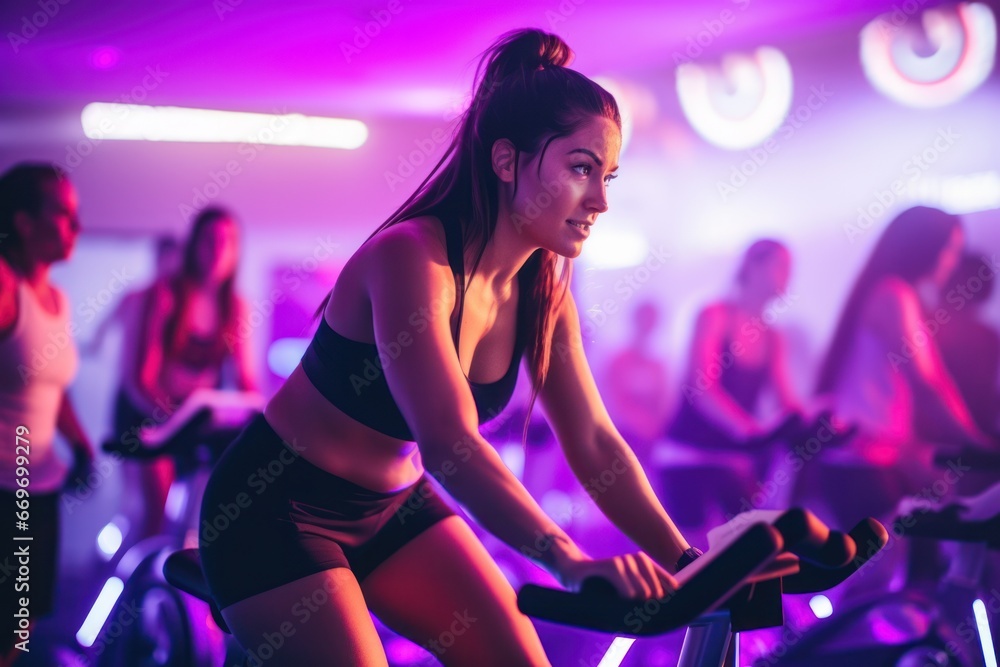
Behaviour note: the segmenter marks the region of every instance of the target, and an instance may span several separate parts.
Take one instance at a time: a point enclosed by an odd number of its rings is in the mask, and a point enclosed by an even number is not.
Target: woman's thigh
[[[461,665],[517,667],[550,665],[531,621],[517,609],[515,592],[462,517],[452,516],[438,522],[412,540],[382,563],[360,583],[371,610],[390,628],[426,649],[446,666]]]
[[[342,665],[350,667],[386,667],[387,661],[360,587],[350,569],[336,568],[313,574],[232,604],[223,610],[222,614],[237,640],[252,657],[251,664],[264,664],[270,667],[300,667],[304,665]]]

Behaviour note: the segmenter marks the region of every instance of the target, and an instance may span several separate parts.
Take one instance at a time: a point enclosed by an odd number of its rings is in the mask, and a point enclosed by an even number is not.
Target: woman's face
[[[607,188],[617,168],[622,135],[614,121],[595,115],[571,135],[554,139],[548,145],[543,154],[522,155],[517,174],[516,188],[510,206],[515,229],[529,240],[533,246],[544,248],[565,257],[574,258],[580,254],[582,246],[599,214],[608,210]]]
[[[68,259],[71,255],[80,229],[78,214],[78,201],[75,189],[67,179],[45,181],[42,185],[43,203],[36,216],[22,215],[16,224],[22,239],[25,252],[30,260],[48,264]]]
[[[962,255],[964,244],[964,234],[962,228],[955,228],[952,232],[947,242],[938,257],[937,264],[931,275],[931,279],[935,285],[941,288],[945,286],[947,281],[954,271]]]
[[[791,272],[791,256],[786,248],[778,248],[747,267],[744,283],[746,287],[757,293],[764,299],[774,298],[786,292]]]
[[[771,296],[779,296],[785,293],[787,290],[791,269],[791,257],[789,252],[785,248],[780,248],[771,254],[763,264],[764,279]]]
[[[199,237],[196,252],[201,273],[209,280],[216,282],[221,282],[232,276],[236,269],[239,256],[239,236],[237,224],[230,218],[220,218],[209,223],[203,228]]]

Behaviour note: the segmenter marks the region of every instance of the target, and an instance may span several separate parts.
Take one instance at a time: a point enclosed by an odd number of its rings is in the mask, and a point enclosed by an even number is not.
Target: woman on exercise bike
[[[80,229],[76,191],[63,171],[51,164],[19,164],[0,176],[0,426],[8,440],[0,457],[0,506],[5,514],[2,533],[6,554],[0,562],[4,575],[0,576],[3,623],[0,641],[0,665],[10,665],[28,643],[19,650],[14,644],[28,637],[15,634],[27,628],[18,621],[33,622],[52,611],[59,545],[59,494],[69,479],[77,479],[94,458],[92,447],[79,423],[67,390],[78,366],[70,301],[48,276],[52,265],[70,258]],[[29,550],[31,577],[28,583],[13,575],[27,562],[14,554],[23,547]],[[57,448],[56,430],[70,443],[74,464]],[[15,518],[25,518],[27,529],[16,530]],[[30,536],[31,542],[13,540]]]
[[[201,517],[210,522],[242,497],[239,515],[212,541],[202,535],[201,554],[207,581],[229,627],[247,650],[256,650],[266,633],[287,629],[269,664],[386,665],[386,660],[368,611],[449,665],[549,665],[532,623],[516,609],[514,592],[467,524],[435,492],[432,476],[489,531],[545,567],[569,588],[591,575],[607,577],[624,596],[662,596],[675,586],[670,572],[689,547],[654,496],[635,457],[608,418],[582,350],[578,310],[566,287],[570,260],[578,255],[598,216],[608,208],[607,187],[617,168],[621,141],[620,116],[613,96],[567,66],[572,53],[562,39],[535,29],[504,36],[485,54],[473,99],[446,154],[424,182],[348,261],[321,311],[319,328],[302,361],[264,410],[223,455],[206,490]],[[499,412],[510,398],[523,352],[536,397],[540,399],[576,475],[589,487],[598,506],[646,552],[592,561],[539,507],[480,434],[479,425]]]
[[[120,391],[116,399],[114,415],[116,439],[134,438],[140,428],[161,424],[197,389],[220,387],[226,363],[232,367],[233,384],[242,391],[256,391],[257,387],[248,336],[240,332],[239,325],[248,321],[247,305],[234,289],[239,259],[239,228],[234,216],[224,208],[210,207],[198,212],[182,250],[179,269],[157,279],[146,291],[138,330],[140,338],[136,363],[127,368],[138,376],[123,380],[124,385],[137,384],[137,392]],[[166,495],[175,476],[174,463],[168,456],[137,464],[145,508],[139,538],[160,533]]]
[[[916,406],[920,404],[925,423],[933,422],[938,441],[987,446],[988,438],[975,423],[941,357],[935,334],[951,320],[947,302],[932,308],[927,295],[937,295],[961,256],[964,236],[959,217],[935,209],[919,206],[902,212],[887,226],[849,294],[818,379],[817,393],[829,395],[839,414],[859,425],[859,434],[844,447],[819,453],[820,470],[807,465],[811,486],[830,499],[830,508],[838,518],[838,525],[851,525],[865,516],[886,517],[904,495],[918,493],[941,475],[933,469],[934,445],[918,436]]]
[[[667,439],[658,453],[664,468],[662,490],[666,506],[686,532],[703,531],[745,510],[779,504],[779,498],[762,498],[757,482],[765,477],[772,453],[770,448],[755,448],[748,444],[765,436],[774,427],[761,416],[761,399],[769,392],[785,416],[802,412],[789,375],[785,338],[777,324],[790,305],[786,294],[791,268],[791,254],[783,244],[769,238],[753,242],[743,255],[729,294],[704,306],[698,314],[690,347],[690,361],[681,390],[680,404],[666,431]]]

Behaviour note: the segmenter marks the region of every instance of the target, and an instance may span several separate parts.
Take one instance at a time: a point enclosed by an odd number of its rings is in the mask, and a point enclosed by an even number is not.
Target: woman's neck
[[[513,221],[503,219],[502,213],[496,224],[493,236],[487,245],[476,269],[476,276],[497,295],[509,294],[512,284],[518,272],[531,255],[537,248],[527,244],[524,236],[514,229]],[[470,250],[472,257],[466,257],[466,271],[471,270],[477,249],[473,246]]]
[[[771,300],[770,296],[765,298],[742,289],[737,289],[732,302],[737,309],[751,316],[758,316],[762,314],[767,305]]]
[[[29,285],[33,288],[45,287],[49,281],[49,277],[50,265],[46,263],[27,259],[22,256],[16,255],[10,258],[10,264],[15,273]]]

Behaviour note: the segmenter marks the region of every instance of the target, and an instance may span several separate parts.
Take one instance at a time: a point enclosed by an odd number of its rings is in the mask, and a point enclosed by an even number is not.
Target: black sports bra
[[[413,435],[390,391],[375,344],[348,339],[332,329],[325,317],[321,317],[319,327],[305,352],[301,362],[303,370],[310,381],[333,405],[355,420],[388,436],[405,440],[413,440]],[[485,384],[468,380],[477,409],[479,423],[483,424],[498,415],[509,402],[516,384],[519,362],[525,348],[519,333],[515,342],[514,353],[506,374],[496,382]],[[449,263],[455,275],[457,295],[464,291],[464,262],[461,238],[445,224],[445,230]],[[458,326],[453,336],[457,351],[461,326],[462,308],[459,300]],[[518,321],[520,325],[522,304],[526,301],[519,296]]]

